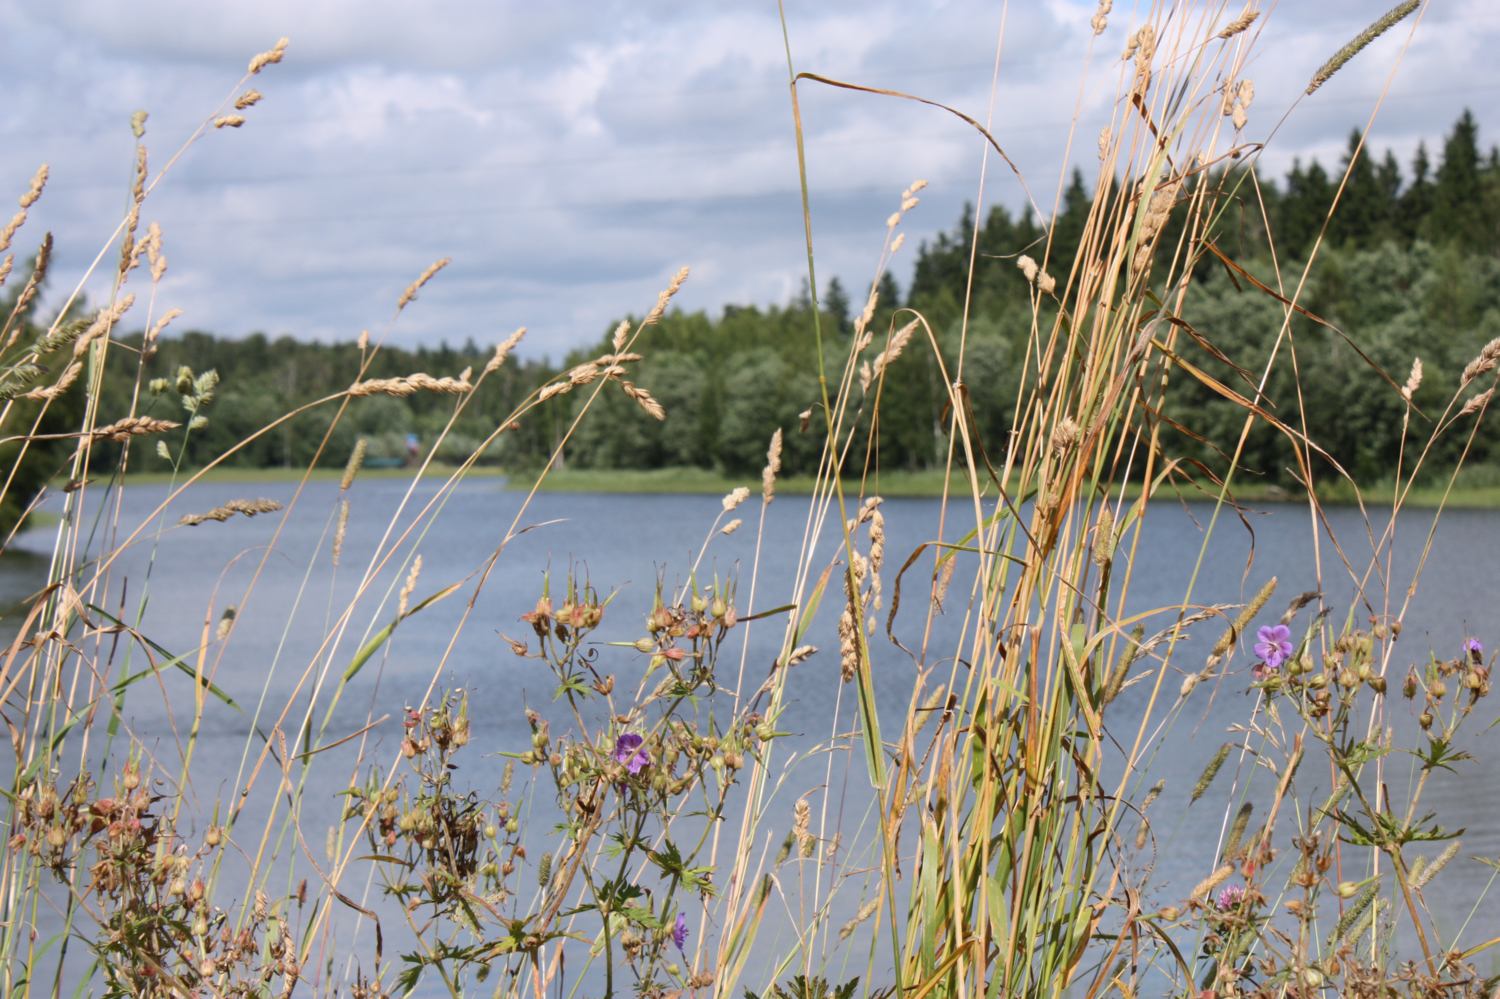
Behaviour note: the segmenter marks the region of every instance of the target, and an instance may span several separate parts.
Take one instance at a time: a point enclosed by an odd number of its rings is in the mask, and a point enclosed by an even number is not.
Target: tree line
[[[1337,169],[1297,161],[1282,179],[1230,173],[1239,191],[1214,234],[1217,247],[1262,281],[1275,286],[1273,253],[1285,271],[1323,241],[1300,304],[1338,328],[1399,383],[1417,356],[1428,372],[1414,399],[1419,412],[1405,429],[1401,397],[1335,331],[1298,314],[1288,326],[1297,364],[1277,363],[1265,395],[1281,416],[1305,411],[1313,435],[1339,464],[1363,478],[1388,476],[1402,448],[1425,436],[1428,418],[1440,412],[1467,361],[1500,331],[1500,150],[1481,151],[1477,123],[1466,110],[1441,144],[1434,164],[1421,144],[1406,173],[1390,151],[1378,158],[1354,132]],[[944,377],[963,378],[982,442],[999,453],[1027,377],[1021,369],[1031,318],[1027,279],[1016,264],[1023,251],[1061,275],[1073,259],[1092,201],[1081,171],[1075,171],[1049,228],[1032,214],[995,205],[979,228],[969,207],[952,229],[921,245],[905,295],[889,273],[881,281],[873,330],[883,337],[904,307],[923,314],[938,352],[921,336],[888,369],[874,426],[871,406],[858,407],[855,461],[902,469],[938,468],[946,458]],[[632,378],[666,407],[660,422],[610,386],[564,449],[565,464],[598,468],[705,467],[738,475],[758,472],[773,431],[783,430],[787,473],[810,472],[822,448],[821,419],[800,419],[821,398],[807,289],[785,306],[726,306],[718,316],[672,311],[642,334]],[[267,433],[261,430],[284,414],[350,385],[360,368],[359,348],[253,335],[237,339],[190,332],[161,340],[146,366],[136,412],[185,424],[167,438],[166,457],[153,447],[131,446],[130,468],[158,472],[176,461],[193,468],[236,448],[227,463],[255,467],[341,464],[361,436],[375,459],[396,462],[406,456],[408,434],[429,449],[451,414],[452,397],[423,393],[354,399],[324,446],[338,403],[310,408]],[[1283,324],[1283,308],[1215,264],[1203,263],[1191,282],[1183,314],[1225,354],[1252,371],[1267,360]],[[563,359],[512,361],[490,376],[441,446],[438,459],[465,458],[530,393],[563,370],[609,350],[607,333]],[[1237,439],[1243,411],[1198,385],[1179,379],[1164,411],[1172,451],[1220,468]],[[576,392],[551,400],[487,450],[482,460],[522,471],[547,462],[588,393]],[[392,377],[421,371],[440,376],[483,366],[492,349],[470,342],[458,347],[380,349],[366,377]],[[817,302],[831,387],[837,385],[857,310],[865,301],[834,278]],[[71,441],[31,443],[0,517],[12,518],[43,483],[65,475]],[[130,412],[142,336],[123,336],[100,379],[101,415]],[[1249,440],[1245,466],[1273,482],[1295,485],[1291,447],[1260,422]],[[174,384],[183,371],[218,374],[213,398],[192,428],[176,391],[149,392],[153,378]],[[10,426],[30,425],[42,405],[19,397],[42,376],[10,373],[0,384],[13,409]],[[38,433],[67,433],[82,417],[80,392],[53,401]],[[1199,365],[1230,382],[1234,371],[1191,343],[1182,349]],[[1174,253],[1185,213],[1179,208],[1168,220],[1156,253]],[[961,326],[971,247],[978,238],[967,332]],[[1482,463],[1499,442],[1481,427],[1469,455]],[[1440,446],[1433,467],[1456,460],[1464,435],[1454,434]],[[114,466],[119,444],[95,447],[95,472]],[[20,453],[14,441],[0,446],[0,461]],[[1222,184],[1223,171],[1189,182]],[[1331,213],[1340,178],[1349,177]],[[1117,183],[1103,196],[1126,196]]]

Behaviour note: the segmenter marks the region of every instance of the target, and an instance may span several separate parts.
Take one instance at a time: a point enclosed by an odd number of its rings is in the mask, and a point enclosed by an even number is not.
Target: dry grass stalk
[[[62,375],[52,387],[34,389],[21,395],[20,398],[43,401],[49,401],[55,399],[65,391],[76,380],[82,369],[82,362],[74,361],[64,371]]]
[[[799,856],[805,857],[810,856],[816,847],[816,842],[810,831],[810,824],[811,812],[810,805],[806,798],[800,798],[794,808],[794,815],[793,834],[797,840]]]
[[[1466,366],[1461,378],[1461,387],[1465,387],[1476,378],[1494,369],[1500,361],[1500,336],[1486,344],[1479,355]]]
[[[1226,40],[1246,30],[1258,17],[1260,12],[1252,9],[1248,3],[1243,13],[1216,36],[1219,40]]]
[[[133,436],[165,432],[177,428],[182,425],[172,421],[155,419],[144,417],[127,417],[106,426],[98,428],[92,432],[91,437],[96,440],[105,439],[122,442]]]
[[[398,309],[402,309],[411,301],[416,298],[417,291],[422,287],[440,270],[452,261],[445,257],[433,263],[410,285],[404,291],[398,300]]]
[[[723,511],[728,512],[734,510],[748,498],[750,490],[746,487],[737,487],[723,497],[722,501]]]
[[[407,579],[399,594],[398,603],[398,618],[404,618],[407,614],[409,600],[415,589],[422,566],[422,555],[416,555]]]
[[[239,128],[246,122],[246,118],[240,115],[226,115],[217,117],[213,121],[213,127],[216,129],[227,127]]]
[[[1315,73],[1304,94],[1311,95],[1355,55],[1376,38],[1417,9],[1421,0],[1405,0],[1371,24],[1337,52]]]
[[[1272,576],[1242,610],[1233,623],[1224,633],[1212,648],[1205,669],[1212,669],[1220,663],[1223,657],[1238,639],[1246,626],[1258,613],[1274,592],[1279,578]]]
[[[289,43],[289,38],[282,36],[271,50],[259,54],[252,58],[249,64],[249,74],[254,75],[259,73],[265,66],[281,62],[286,48]]]
[[[743,522],[741,519],[734,519],[723,528],[720,533],[724,535],[729,535],[733,533],[741,527]]]
[[[14,254],[10,254],[5,257],[4,262],[0,262],[0,286],[3,286],[8,277],[11,272],[14,262]]]
[[[504,341],[496,347],[494,356],[486,364],[484,370],[485,374],[491,373],[503,365],[509,354],[521,340],[526,332],[526,327],[520,327]]]
[[[1494,394],[1494,388],[1490,388],[1470,398],[1463,406],[1460,410],[1458,415],[1461,416],[1477,411],[1486,405]]]
[[[1229,877],[1234,872],[1234,866],[1230,864],[1225,864],[1216,870],[1207,878],[1198,884],[1191,893],[1190,897],[1193,901],[1202,902],[1210,892]]]
[[[253,88],[246,91],[236,98],[234,104],[235,110],[243,110],[249,108],[263,99],[263,95]]]
[[[110,308],[102,310],[90,326],[75,340],[73,354],[75,359],[83,356],[93,341],[101,337],[107,337],[112,328],[133,304],[134,294],[127,294]]]
[[[194,526],[209,521],[224,522],[237,513],[250,518],[262,513],[276,512],[283,509],[283,505],[276,501],[262,498],[253,500],[233,500],[203,514],[193,514],[183,515],[178,522],[180,526]]]
[[[1095,36],[1102,34],[1107,27],[1107,17],[1112,8],[1112,0],[1099,0],[1098,9],[1089,22]]]
[[[774,488],[776,477],[780,470],[781,464],[782,440],[782,431],[779,426],[774,432],[767,454],[767,463],[763,470],[762,477],[762,490],[763,506],[768,505],[774,498]]]
[[[332,550],[332,565],[339,566],[342,548],[345,537],[350,509],[349,501],[346,497],[341,503],[338,515]]]
[[[1403,397],[1408,403],[1421,384],[1423,374],[1421,358],[1415,358],[1411,367],[1409,376],[1401,391]]]
[[[665,420],[665,411],[658,401],[653,398],[647,390],[638,387],[627,381],[621,381],[622,387],[626,394],[632,398],[650,415],[659,420]],[[543,398],[547,397],[544,389]]]
[[[28,190],[20,196],[19,202],[21,209],[0,232],[0,253],[9,248],[15,233],[27,218],[27,209],[38,199],[47,180],[49,171],[48,165],[43,163],[33,178]]]
[[[919,321],[913,320],[894,333],[887,347],[875,358],[872,368],[872,377],[879,378],[887,366],[898,359],[910,341]]]
[[[470,392],[474,386],[469,382],[470,371],[466,369],[457,380],[451,377],[435,378],[421,372],[409,376],[386,379],[373,379],[354,383],[347,392],[350,397],[358,398],[382,393],[402,397],[409,396],[420,389],[441,394],[464,394]]]
[[[641,325],[645,326],[652,325],[659,321],[672,297],[676,294],[689,275],[689,267],[683,267],[674,275],[667,289],[659,293],[658,300]],[[616,352],[621,348],[617,345]]]
[[[364,461],[368,446],[368,441],[362,438],[357,441],[351,453],[340,481],[340,492],[348,491]]]

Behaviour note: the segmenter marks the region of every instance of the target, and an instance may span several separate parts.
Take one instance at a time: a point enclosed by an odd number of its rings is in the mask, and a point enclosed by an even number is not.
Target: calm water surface
[[[308,484],[276,535],[280,514],[172,530],[128,548],[110,570],[107,603],[133,620],[146,594],[139,630],[176,655],[194,649],[228,603],[240,610],[230,642],[209,651],[213,679],[244,711],[210,700],[188,790],[200,819],[244,793],[259,745],[248,716],[267,732],[291,703],[286,727],[296,727],[322,669],[335,679],[361,644],[388,621],[407,566],[395,559],[359,604],[336,648],[325,644],[409,486],[395,479],[358,481],[339,570],[327,559],[338,496],[336,483]],[[619,591],[595,637],[607,642],[636,639],[659,577],[670,587],[683,581],[721,506],[718,497],[540,494],[521,522],[541,525],[510,542],[455,640],[472,586],[406,620],[346,692],[329,729],[334,739],[423,699],[433,682],[469,691],[474,739],[461,777],[488,794],[497,786],[504,759],[480,753],[528,748],[525,707],[553,714],[551,673],[513,655],[497,633],[529,634],[516,616],[534,605],[549,567],[555,579],[576,561],[601,593]],[[1199,686],[1179,720],[1154,748],[1144,785],[1165,776],[1168,790],[1152,810],[1160,853],[1148,880],[1150,905],[1177,902],[1211,869],[1223,818],[1245,799],[1267,808],[1275,779],[1237,751],[1208,796],[1188,808],[1188,790],[1220,744],[1245,738],[1231,727],[1248,722],[1257,703],[1242,672]],[[1344,559],[1363,575],[1372,545],[1357,509],[1331,509],[1327,529],[1315,533],[1306,508],[1286,504],[1248,515],[1249,530],[1231,514],[1220,517],[1193,591],[1193,603],[1242,602],[1274,574],[1281,585],[1258,623],[1270,623],[1295,593],[1319,588],[1314,542],[1322,557],[1321,587],[1340,622],[1358,593]],[[1465,634],[1493,648],[1500,639],[1499,511],[1453,511],[1440,520],[1391,673],[1393,695],[1408,662],[1456,655]],[[1478,760],[1430,784],[1425,799],[1451,829],[1466,828],[1461,855],[1427,891],[1435,911],[1466,915],[1479,899],[1492,870],[1465,858],[1500,856],[1495,810],[1500,799],[1500,753],[1481,734],[1497,710],[1483,703],[1459,740]],[[525,498],[492,479],[460,485],[430,527],[420,521],[412,535],[424,562],[417,599],[479,570],[501,541]],[[1162,503],[1153,509],[1133,565],[1129,603],[1135,612],[1183,601],[1213,508]],[[826,601],[810,640],[825,650],[795,672],[782,728],[798,733],[785,747],[802,753],[856,726],[853,700],[838,681],[836,602]],[[827,787],[829,817],[851,830],[865,817],[869,794],[861,758],[837,753],[808,756],[778,794],[772,835],[779,843],[797,796]],[[400,738],[393,719],[323,759],[304,810],[303,832],[316,859],[350,777],[375,760],[389,766]],[[182,675],[167,675],[159,689],[138,683],[124,705],[129,730],[174,776],[190,686]],[[783,495],[769,509],[757,583],[757,608],[786,604],[803,536],[808,498]],[[907,554],[935,535],[938,500],[887,500],[886,594]],[[0,600],[8,606],[42,584],[56,528],[28,531],[0,561]],[[738,571],[741,612],[746,614],[759,501],[755,497],[738,511],[747,526],[709,546],[699,577]],[[885,731],[895,731],[907,708],[915,665],[883,638],[872,645]],[[296,484],[198,485],[163,514],[165,525],[233,498],[264,496],[291,505]],[[1432,525],[1431,512],[1413,512],[1398,522],[1391,612],[1398,611]],[[949,596],[950,615],[939,619],[930,646],[937,676],[949,676],[962,616],[958,596]],[[747,684],[757,685],[780,645],[780,625],[748,627]],[[1112,710],[1111,730],[1128,745],[1149,691],[1150,682],[1127,688]],[[909,610],[896,629],[908,648],[920,645],[924,567],[907,574]],[[165,487],[136,487],[125,492],[119,524],[139,525],[167,495]],[[1500,907],[1487,896],[1462,939],[1470,945],[1500,935]],[[1399,746],[1416,746],[1417,729],[1406,702],[1392,695],[1387,712]],[[1178,653],[1184,669],[1198,666],[1223,627],[1209,622]],[[644,664],[631,649],[604,648],[605,671],[633,681]],[[1400,802],[1413,775],[1409,757],[1397,756],[1386,767],[1390,794]],[[1332,781],[1309,765],[1297,777],[1302,800],[1320,800]],[[422,482],[397,522],[404,531],[438,487]],[[248,791],[247,815],[271,807],[272,781],[260,780]],[[971,503],[950,506],[950,540],[973,522]],[[762,950],[770,957],[785,926],[762,931]],[[1274,845],[1287,849],[1294,823],[1282,818]],[[825,565],[837,545],[830,530],[815,561]],[[1379,614],[1386,596],[1373,581],[1365,592]],[[316,715],[321,719],[333,682],[325,679]],[[287,838],[276,845],[285,859],[299,848]],[[356,917],[344,909],[333,916],[347,929]],[[365,885],[362,901],[376,905],[376,886]],[[863,974],[865,959],[856,957],[847,974]],[[1238,671],[1251,662],[1242,652],[1229,665]],[[1120,777],[1117,759],[1105,783],[1113,787]],[[1163,689],[1175,692],[1181,678],[1173,672]],[[754,962],[745,985],[760,985]]]

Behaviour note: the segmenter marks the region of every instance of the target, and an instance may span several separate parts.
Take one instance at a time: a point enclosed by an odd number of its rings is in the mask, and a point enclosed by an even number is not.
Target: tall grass
[[[293,615],[326,579],[328,612],[317,643],[299,645],[290,621],[260,691],[228,667],[241,619],[312,474],[288,502],[234,501],[169,522],[165,513],[207,470],[178,469],[165,500],[137,525],[122,516],[131,448],[152,445],[180,463],[187,437],[214,416],[215,372],[146,378],[152,347],[170,317],[155,300],[165,266],[160,230],[139,231],[142,207],[184,148],[153,178],[142,144],[130,211],[94,266],[114,266],[113,294],[94,315],[30,333],[12,316],[3,354],[7,431],[25,453],[57,400],[81,399],[72,458],[50,487],[64,494],[45,587],[17,610],[0,677],[12,748],[7,851],[0,867],[0,981],[7,995],[231,995],[580,994],[973,997],[1109,994],[1489,994],[1471,959],[1490,945],[1451,935],[1422,892],[1458,849],[1418,858],[1420,844],[1450,838],[1421,804],[1431,775],[1464,762],[1453,737],[1491,687],[1483,651],[1470,641],[1401,675],[1396,646],[1416,584],[1391,579],[1396,518],[1427,452],[1403,457],[1389,519],[1362,566],[1340,544],[1324,580],[1347,574],[1362,607],[1339,614],[1316,591],[1295,596],[1274,624],[1274,576],[1244,605],[1204,605],[1196,596],[1214,526],[1232,511],[1245,436],[1262,421],[1291,440],[1305,484],[1332,466],[1292,401],[1261,397],[1271,365],[1296,363],[1290,332],[1305,271],[1245,285],[1284,304],[1286,323],[1266,368],[1231,387],[1191,358],[1205,353],[1234,368],[1187,311],[1192,273],[1206,262],[1240,269],[1212,243],[1237,212],[1257,205],[1252,172],[1222,169],[1260,152],[1240,139],[1255,93],[1244,77],[1262,20],[1211,4],[1156,7],[1131,32],[1112,122],[1098,138],[1101,182],[1075,259],[1055,260],[1046,243],[1017,258],[1032,290],[1032,320],[1011,436],[981,441],[967,405],[962,352],[950,369],[923,315],[903,313],[878,330],[873,290],[843,357],[818,338],[821,393],[804,416],[827,433],[792,579],[763,575],[768,518],[774,516],[781,436],[769,441],[760,495],[746,486],[726,495],[694,562],[659,576],[644,623],[619,626],[611,580],[592,580],[581,562],[556,567],[494,648],[552,676],[551,703],[525,711],[527,742],[507,742],[450,675],[481,593],[538,511],[540,480],[496,544],[466,564],[424,563],[423,546],[479,452],[420,494],[421,469],[362,565],[344,549],[363,451],[351,456],[316,550],[296,553],[306,568]],[[884,378],[899,354],[930,349],[943,372],[949,468],[928,543],[889,553],[873,449],[855,428],[878,423]],[[1185,720],[1227,679],[1255,691],[1233,741],[1211,759],[1188,800],[1223,808],[1215,864],[1158,906],[1154,757],[1188,741]],[[245,515],[272,519],[246,590],[207,593],[198,648],[168,651],[145,630],[149,600],[160,538]],[[1217,496],[1187,592],[1170,607],[1134,611],[1130,585],[1158,490],[1186,477]],[[1163,441],[1162,400],[1180,378],[1193,378],[1244,408],[1244,428],[1219,473],[1173,458]],[[622,322],[608,352],[540,388],[496,428],[482,450],[547,399],[576,392],[579,424],[600,392],[621,390],[656,417],[661,405],[629,380],[637,337],[668,308],[684,269],[640,322]],[[424,649],[425,695],[397,706],[368,681],[405,622],[442,602],[462,606],[447,642]],[[521,339],[518,330],[481,371],[365,379],[312,404],[340,416],[362,396],[430,392],[452,395],[454,420]],[[131,411],[100,413],[98,388],[119,324],[144,311],[147,329]],[[248,730],[236,779],[222,791],[198,786],[204,726],[239,711]],[[828,738],[810,749],[783,729],[789,704],[807,684],[831,683],[835,656],[841,684]],[[1488,406],[1500,346],[1490,345],[1430,434],[1471,433]],[[1410,792],[1392,800],[1393,738],[1386,698],[1422,696]],[[248,78],[281,58],[285,43],[265,54],[187,145],[254,112]],[[130,719],[153,690],[169,713],[172,740],[140,739]],[[710,572],[717,539],[756,531],[751,564]],[[888,266],[923,183],[901,192],[875,274]],[[831,789],[849,774],[868,779],[866,819],[836,808]],[[384,335],[360,343],[367,364],[440,261],[405,290]],[[794,124],[810,85],[844,84],[796,71],[787,40]],[[780,635],[773,663],[751,661],[749,630]],[[912,669],[904,713],[881,716],[894,681]],[[147,573],[121,595],[121,559],[145,553]],[[1176,246],[1157,246],[1172,211],[1187,217]],[[508,762],[488,787],[476,759],[499,753]],[[330,829],[313,827],[331,787],[340,800]],[[816,288],[813,217],[806,213],[810,288]],[[1242,764],[1227,793],[1219,773],[1232,754]],[[102,442],[122,445],[103,473]]]

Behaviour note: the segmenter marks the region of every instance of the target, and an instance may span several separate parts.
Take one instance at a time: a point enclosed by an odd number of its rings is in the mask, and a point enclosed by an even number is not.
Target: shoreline
[[[666,468],[649,470],[566,469],[549,472],[538,491],[615,494],[658,494],[715,495],[743,486],[758,494],[761,485],[758,477],[731,478],[700,468]],[[300,481],[305,474],[310,481],[336,481],[342,477],[343,468],[302,469],[229,467],[211,470],[199,482],[247,484]],[[896,471],[871,477],[871,492],[890,498],[937,498],[942,495],[944,478],[942,471]],[[1455,509],[1500,509],[1500,487],[1453,488],[1446,505]],[[1240,504],[1285,506],[1305,504],[1305,494],[1293,494],[1273,486],[1238,489],[1234,496]],[[492,466],[476,466],[466,473],[465,478],[500,479],[507,490],[524,491],[531,488],[535,473],[511,474]],[[1443,501],[1443,487],[1412,489],[1404,505],[1413,508],[1435,508]],[[1194,502],[1215,502],[1216,494],[1183,487],[1175,490],[1168,486],[1158,492],[1157,501],[1179,499]],[[778,478],[775,491],[787,495],[807,495],[813,490],[811,478],[790,476]],[[1393,487],[1382,483],[1363,492],[1364,504],[1373,510],[1390,505]],[[1354,505],[1357,497],[1347,486],[1319,491],[1326,505]],[[413,471],[403,468],[363,468],[359,478],[401,479],[409,477]],[[167,484],[173,477],[163,473],[129,474],[125,483],[135,485]],[[950,496],[967,496],[966,479],[955,473],[950,485]],[[444,478],[453,473],[454,466],[433,466],[428,468],[423,478]],[[858,492],[858,479],[845,479],[846,492]],[[1139,487],[1127,486],[1126,498],[1139,496]],[[193,473],[185,471],[177,476],[179,483]]]

